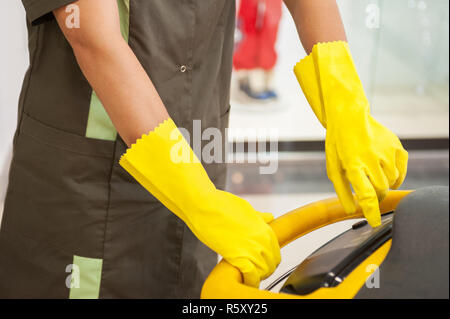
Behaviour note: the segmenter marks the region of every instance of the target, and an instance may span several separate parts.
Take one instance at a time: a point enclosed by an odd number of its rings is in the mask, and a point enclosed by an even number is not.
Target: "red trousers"
[[[241,41],[237,42],[234,56],[233,65],[236,70],[261,68],[266,70],[270,70],[275,66],[277,58],[275,47],[282,9],[282,0],[241,0],[237,19],[238,27],[242,35]]]

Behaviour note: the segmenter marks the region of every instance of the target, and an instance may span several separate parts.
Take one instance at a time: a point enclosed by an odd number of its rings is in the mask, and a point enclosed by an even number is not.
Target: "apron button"
[[[180,70],[183,74],[184,73],[187,71],[187,67],[184,65],[183,64],[180,68]]]

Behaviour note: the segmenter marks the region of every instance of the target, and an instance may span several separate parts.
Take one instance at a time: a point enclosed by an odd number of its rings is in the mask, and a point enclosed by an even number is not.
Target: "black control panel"
[[[287,280],[280,291],[287,293],[301,295],[309,294],[322,287],[333,287],[339,285],[345,278],[350,273],[363,261],[392,237],[392,232],[393,212],[382,215],[382,225],[376,228],[370,227],[365,220],[355,223],[352,228],[336,237],[318,249],[308,257],[294,270],[290,274]],[[283,276],[278,282],[287,276]]]

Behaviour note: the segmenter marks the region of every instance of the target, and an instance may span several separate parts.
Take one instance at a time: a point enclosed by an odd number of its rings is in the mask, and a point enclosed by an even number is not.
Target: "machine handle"
[[[298,238],[303,236],[317,229],[340,221],[364,217],[361,208],[359,206],[354,214],[347,214],[337,198],[331,198],[315,202],[296,209],[281,216],[270,223],[279,241],[280,247],[284,246]],[[223,259],[212,271],[204,283],[201,294],[201,299],[303,299],[309,297],[280,293],[275,293],[244,285],[242,276],[239,270]],[[401,199],[412,191],[390,191],[385,198],[380,204],[380,210],[383,215],[394,210]],[[390,247],[390,241],[389,245],[381,247],[388,251]]]

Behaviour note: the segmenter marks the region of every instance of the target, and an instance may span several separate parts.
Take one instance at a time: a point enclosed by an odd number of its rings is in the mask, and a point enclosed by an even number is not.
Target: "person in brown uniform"
[[[236,2],[229,0],[101,0],[22,0],[26,11],[29,40],[30,66],[25,77],[19,103],[19,115],[0,236],[0,298],[198,298],[203,281],[216,263],[218,253],[242,272],[245,283],[255,286],[273,272],[280,260],[278,243],[269,225],[270,215],[257,212],[244,200],[224,191],[226,166],[220,162],[199,163],[176,127],[192,132],[194,120],[200,120],[203,128],[213,127],[223,132],[227,128]],[[305,50],[313,53],[314,44],[346,39],[335,0],[284,0],[294,19]],[[389,187],[401,184],[405,169],[386,159],[380,184],[372,177],[369,160],[365,160],[366,149],[351,152],[365,165],[369,183],[362,186],[349,175],[347,183],[352,183],[364,212],[376,218],[378,201]],[[339,146],[370,145],[373,154],[384,154],[384,160],[402,147],[394,138],[378,143],[365,113],[348,109],[344,102],[338,109],[361,117],[359,131],[347,132],[327,113],[327,126],[333,128],[338,153],[342,153]],[[187,163],[172,163],[169,132],[173,132],[194,161]],[[335,179],[331,176],[344,205],[351,211],[348,194],[340,191]],[[347,157],[339,158],[345,178]],[[323,96],[324,108],[336,106]],[[336,70],[321,62],[322,70]],[[327,157],[328,171],[334,162]],[[311,103],[315,98],[305,93]]]

